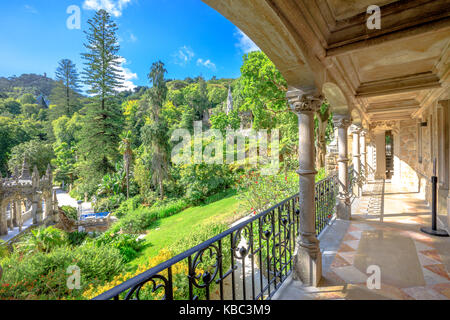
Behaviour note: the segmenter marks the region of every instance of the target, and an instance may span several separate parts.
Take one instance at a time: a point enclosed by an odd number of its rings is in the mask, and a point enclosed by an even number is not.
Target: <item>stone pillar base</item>
[[[319,249],[317,252],[312,252],[308,249],[303,247],[299,247],[296,255],[294,259],[294,267],[293,280],[299,280],[306,286],[313,286],[317,287],[320,281],[322,274],[322,255]]]
[[[346,198],[340,198],[338,197],[336,205],[336,212],[337,218],[345,220],[350,220],[351,218],[351,206],[350,199]]]
[[[0,236],[3,236],[8,234],[8,227],[3,223],[1,223],[0,226]]]

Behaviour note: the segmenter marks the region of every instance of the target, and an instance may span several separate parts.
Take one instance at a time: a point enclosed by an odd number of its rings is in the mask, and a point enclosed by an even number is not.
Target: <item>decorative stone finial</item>
[[[34,180],[38,179],[36,180],[39,180],[39,173],[36,165],[34,165],[32,175],[32,179]]]
[[[24,155],[22,166],[22,169],[20,177],[21,180],[29,180],[30,178],[30,173],[29,166],[27,161],[27,157],[28,156]]]
[[[19,177],[19,170],[17,166],[14,168],[14,172],[13,177],[15,179]]]

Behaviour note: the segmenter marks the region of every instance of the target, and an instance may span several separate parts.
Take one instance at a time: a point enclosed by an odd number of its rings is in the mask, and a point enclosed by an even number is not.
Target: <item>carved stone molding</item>
[[[360,126],[353,124],[350,127],[350,132],[353,134],[361,134],[362,132],[362,128]]]
[[[377,131],[393,131],[394,133],[398,133],[399,129],[398,125],[398,121],[391,121],[387,120],[389,121],[376,121],[371,123],[370,126],[370,130],[374,132]]]
[[[296,113],[309,112],[314,112],[319,108],[325,98],[321,95],[314,94],[311,90],[306,92],[299,90],[289,90],[286,95],[287,99],[292,111]]]
[[[349,116],[335,116],[333,119],[333,123],[335,128],[343,129],[347,129],[351,124],[351,120]]]

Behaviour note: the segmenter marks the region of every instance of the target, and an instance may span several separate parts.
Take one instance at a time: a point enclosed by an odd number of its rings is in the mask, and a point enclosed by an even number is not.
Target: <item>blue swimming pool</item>
[[[109,212],[100,212],[102,213],[97,213],[83,214],[80,216],[80,220],[86,220],[88,218],[106,218],[109,214]]]

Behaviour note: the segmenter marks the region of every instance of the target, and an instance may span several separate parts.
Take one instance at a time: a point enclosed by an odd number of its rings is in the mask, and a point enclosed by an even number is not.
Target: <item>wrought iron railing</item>
[[[353,193],[354,186],[357,180],[357,178],[355,174],[354,166],[352,165],[348,167],[348,192],[351,196]]]
[[[297,194],[202,243],[160,264],[96,297],[95,300],[118,299],[162,299],[171,300],[175,299],[188,300],[261,300],[270,299],[292,271],[296,238],[299,234],[300,214],[299,196]],[[337,177],[333,176],[316,183],[316,229],[319,234],[334,215],[335,199],[337,191]]]
[[[315,194],[316,216],[316,234],[319,235],[323,230],[327,226],[334,215],[336,210],[336,197],[338,193],[338,179],[336,174],[327,178],[316,183],[315,188]]]
[[[361,183],[363,183],[367,182],[367,169],[365,164],[361,162],[360,169],[360,179]]]

